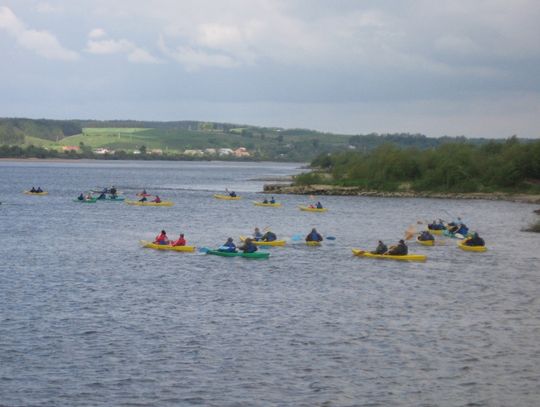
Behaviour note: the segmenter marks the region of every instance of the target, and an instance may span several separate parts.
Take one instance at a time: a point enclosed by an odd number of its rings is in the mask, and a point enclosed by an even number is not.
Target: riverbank
[[[421,198],[444,199],[468,199],[517,202],[521,203],[540,204],[540,194],[518,194],[496,193],[450,193],[428,192],[398,191],[394,192],[378,191],[367,191],[358,187],[347,187],[331,185],[304,185],[298,186],[290,184],[264,184],[263,193],[274,194],[323,195],[352,196],[381,197],[396,198]]]

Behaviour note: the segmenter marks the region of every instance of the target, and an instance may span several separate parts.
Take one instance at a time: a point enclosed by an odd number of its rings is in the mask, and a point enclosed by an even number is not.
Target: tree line
[[[499,191],[516,192],[520,191],[540,193],[540,141],[521,141],[514,136],[502,142],[490,141],[480,145],[467,142],[459,142],[445,143],[430,149],[422,150],[415,148],[400,148],[392,144],[385,144],[370,151],[362,152],[345,152],[319,155],[310,165],[317,169],[310,173],[300,175],[294,180],[298,184],[333,184],[345,186],[356,186],[368,190],[396,191],[403,190],[445,192],[492,192]]]

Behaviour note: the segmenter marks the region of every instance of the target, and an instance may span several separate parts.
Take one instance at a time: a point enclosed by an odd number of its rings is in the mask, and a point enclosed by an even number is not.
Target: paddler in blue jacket
[[[245,253],[253,253],[257,251],[258,250],[257,246],[252,242],[254,241],[250,238],[246,238],[245,242],[244,242],[243,246],[239,247],[239,249],[243,251]]]
[[[319,242],[323,241],[323,237],[317,232],[315,228],[313,228],[310,233],[306,236],[305,241],[308,242],[314,241],[315,242]]]
[[[232,238],[230,236],[225,243],[218,249],[218,251],[227,252],[236,252],[236,246],[234,243]]]

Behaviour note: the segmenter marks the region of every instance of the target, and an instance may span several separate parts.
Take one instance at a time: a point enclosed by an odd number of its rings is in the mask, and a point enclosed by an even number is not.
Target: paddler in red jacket
[[[171,246],[184,246],[186,245],[186,241],[184,237],[184,234],[180,234],[180,237],[175,241],[171,243]]]
[[[162,245],[166,245],[169,244],[169,240],[166,234],[165,230],[162,230],[160,234],[155,238],[154,244]]]

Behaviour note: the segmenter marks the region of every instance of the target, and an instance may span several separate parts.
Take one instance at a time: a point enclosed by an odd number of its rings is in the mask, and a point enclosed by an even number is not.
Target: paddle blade
[[[205,254],[211,249],[204,247],[200,247],[199,249],[198,247],[198,252],[201,253],[205,253]]]
[[[332,236],[327,236],[326,239],[329,240],[336,240],[336,237]]]
[[[303,240],[304,236],[301,234],[296,234],[291,237],[291,241],[298,241]]]

